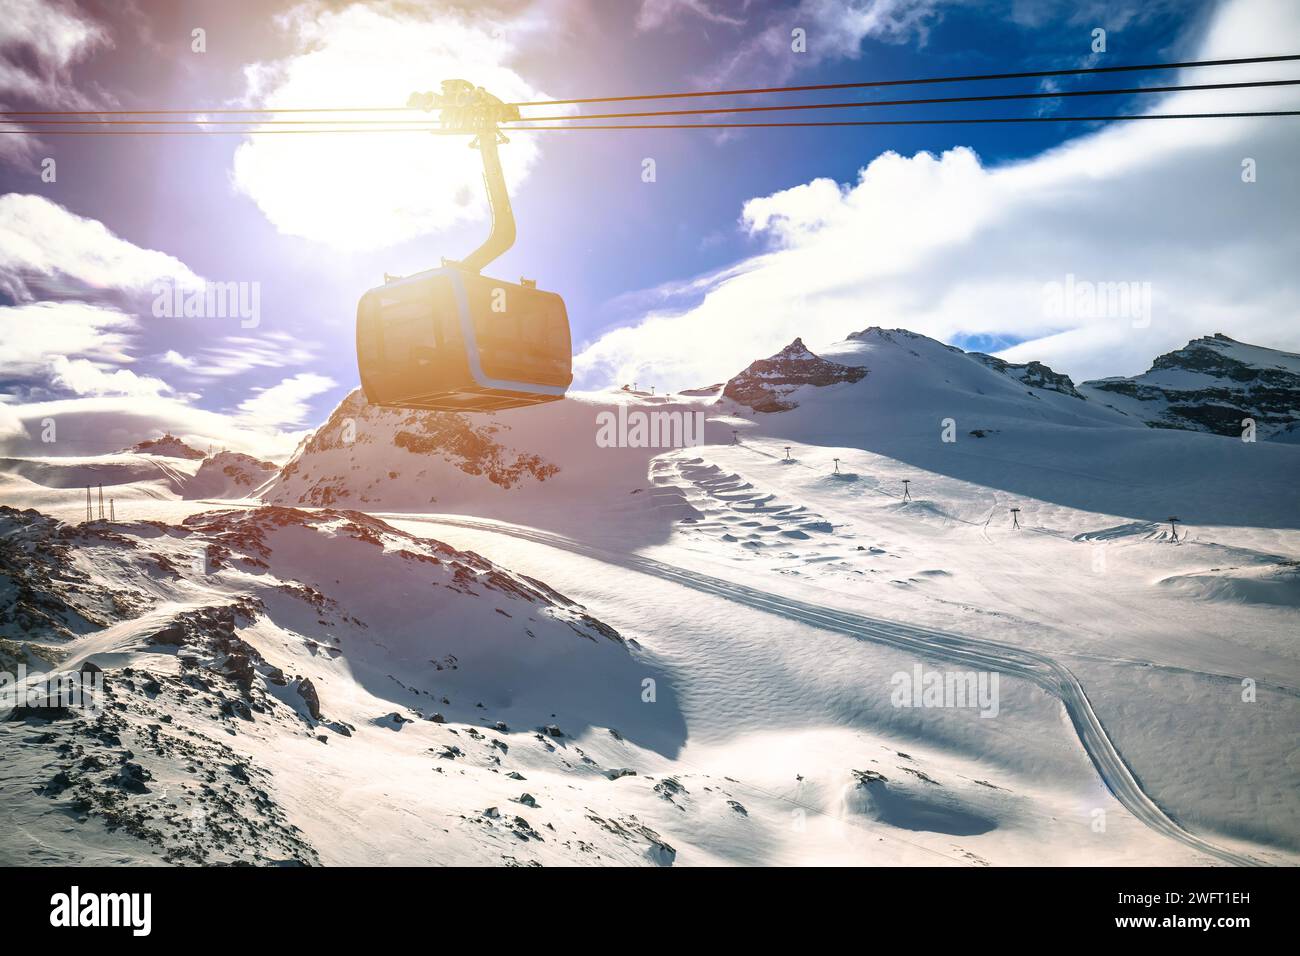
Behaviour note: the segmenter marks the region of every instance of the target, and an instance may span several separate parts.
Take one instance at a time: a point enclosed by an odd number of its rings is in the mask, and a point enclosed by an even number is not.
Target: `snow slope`
[[[644,558],[635,558],[632,565],[639,570],[707,593],[722,594],[731,600],[820,627],[912,652],[927,660],[941,660],[1021,678],[1034,683],[1061,700],[1087,754],[1107,786],[1131,813],[1158,831],[1225,862],[1248,866],[1256,861],[1248,856],[1219,848],[1182,830],[1147,796],[1105,732],[1077,679],[1064,667],[1049,657],[1002,644],[966,639],[958,635],[837,611],[814,604],[777,598],[769,594]],[[534,531],[516,528],[508,531],[559,548],[574,548],[574,544],[555,536],[544,536]],[[489,531],[500,530],[498,525],[444,518],[445,523]],[[606,561],[618,561],[618,556],[603,555]],[[864,782],[883,784],[883,780]]]
[[[352,394],[259,494],[282,506],[242,521],[228,513],[185,518],[212,506],[159,483],[131,507],[166,524],[61,529],[59,537],[116,533],[168,558],[179,578],[150,586],[148,607],[133,606],[147,553],[118,565],[98,544],[68,544],[68,564],[32,573],[25,608],[44,608],[38,648],[6,635],[11,659],[153,669],[164,659],[144,639],[182,614],[203,612],[290,679],[279,686],[257,661],[252,726],[220,680],[226,654],[204,637],[195,663],[222,693],[198,718],[169,698],[155,710],[235,752],[283,817],[266,816],[263,857],[311,862],[667,863],[1278,863],[1300,859],[1300,770],[1292,760],[1300,709],[1300,663],[1294,641],[1300,565],[1295,446],[1150,426],[1038,363],[1014,365],[898,330],[868,329],[828,348],[785,355],[778,377],[748,376],[778,401],[736,402],[721,387],[673,397],[611,391],[494,415],[468,416],[369,408]],[[477,580],[489,571],[440,549],[489,554],[497,574],[539,594],[546,617],[619,635],[569,643],[519,638],[520,608],[473,584],[448,607],[429,604],[428,559],[460,561]],[[916,668],[998,674],[1002,693],[996,718],[960,706],[896,707],[893,681]],[[52,833],[48,790],[54,770],[34,726],[7,722],[0,745],[27,761],[7,822],[28,832]],[[599,441],[602,413],[702,413],[705,444],[678,449]],[[29,858],[156,857],[136,836],[105,828],[93,809],[78,833],[52,838]],[[75,519],[78,489],[43,487],[42,507]],[[36,487],[16,474],[0,490],[24,504]],[[189,773],[164,761],[145,767],[158,780]],[[137,764],[167,753],[140,737]],[[320,700],[319,721],[304,702],[301,675]],[[430,650],[452,641],[457,669]],[[122,811],[149,813],[129,790]]]
[[[708,446],[617,461],[604,448],[591,455],[587,418],[561,418],[562,402],[544,430],[504,413],[518,454],[543,447],[560,472],[573,460],[606,476],[575,511],[572,500],[548,493],[547,507],[512,492],[486,497],[471,483],[421,508],[500,518],[730,578],[797,597],[813,589],[834,604],[1047,653],[1078,675],[1152,798],[1177,819],[1218,834],[1294,849],[1300,846],[1300,822],[1292,792],[1300,783],[1289,761],[1300,678],[1293,642],[1300,505],[1293,478],[1299,464],[1293,447],[1271,442],[1250,443],[1189,431],[1156,428],[1088,396],[1065,377],[1040,364],[1015,365],[903,331],[871,328],[823,350],[773,357],[782,362],[777,403],[718,401]],[[1256,709],[1235,706],[1246,678],[1259,683]],[[368,507],[418,510],[383,493],[381,483]],[[1212,772],[1177,757],[1176,743],[1207,756]],[[808,371],[862,368],[860,376],[810,374],[798,383],[801,362]],[[1011,508],[1017,506],[1023,532],[1010,538]],[[1182,518],[1175,543],[1164,520],[1172,513]],[[748,386],[764,384],[752,367],[739,377]],[[651,487],[643,490],[638,468],[648,465]]]
[[[829,361],[868,368],[869,374],[858,384],[794,394],[798,409],[762,418],[763,433],[811,444],[856,448],[887,456],[916,467],[1012,494],[1084,510],[1156,522],[1174,514],[1198,524],[1244,524],[1268,527],[1300,527],[1300,493],[1284,476],[1300,465],[1294,449],[1274,442],[1249,443],[1195,432],[1148,428],[1143,422],[1093,400],[1074,397],[1051,388],[1033,388],[959,350],[909,332],[869,329],[821,353]]]
[[[65,671],[91,663],[107,671],[107,705],[100,715],[37,709],[0,725],[6,757],[4,816],[25,821],[0,850],[6,862],[49,860],[49,841],[24,845],[17,833],[47,827],[70,812],[89,836],[61,848],[75,860],[95,859],[91,847],[125,843],[113,851],[176,862],[233,860],[317,862],[321,848],[347,860],[350,850],[331,841],[358,839],[335,819],[311,821],[332,810],[328,784],[297,771],[298,749],[337,751],[345,784],[353,793],[396,748],[429,788],[443,775],[463,775],[462,763],[499,778],[501,815],[479,815],[484,808],[458,801],[483,796],[479,788],[452,796],[464,830],[499,831],[504,849],[543,838],[522,821],[529,809],[512,808],[503,794],[528,790],[507,777],[519,763],[510,751],[581,754],[568,740],[598,721],[634,745],[668,750],[682,734],[661,707],[649,722],[635,692],[646,669],[620,634],[541,582],[505,571],[477,555],[403,533],[358,513],[267,508],[199,513],[179,525],[143,523],[70,527],[35,514],[4,509],[5,551],[37,552],[58,545],[64,565],[94,568],[98,582],[114,591],[110,608],[94,589],[70,587],[50,577],[25,582],[46,603],[99,626],[76,634],[26,621],[17,632]],[[592,843],[614,853],[664,852],[648,828],[626,822],[618,833],[590,824]],[[414,748],[374,746],[402,734]],[[585,707],[565,706],[580,693]],[[500,862],[485,846],[479,856]]]
[[[706,596],[688,612],[656,585],[639,587],[665,626],[646,630],[656,649],[609,626],[541,582],[358,513],[266,508],[198,513],[181,524],[62,525],[31,513],[4,512],[6,549],[44,550],[56,541],[132,607],[104,613],[97,631],[35,641],[65,669],[102,667],[108,684],[102,713],[27,711],[0,724],[8,774],[0,783],[4,862],[559,863],[877,862],[965,865],[1028,859],[1045,841],[1078,860],[1203,859],[1194,849],[1180,856],[1089,780],[1087,762],[1063,733],[1026,747],[1015,738],[1053,714],[1054,702],[1027,680],[1003,697],[1009,716],[975,756],[958,746],[900,748],[868,729],[890,710],[851,703],[865,673],[857,642],[805,641],[807,625],[746,612]],[[915,712],[921,738],[967,742],[983,735],[969,713]],[[1110,816],[1108,835],[1082,847],[1087,819],[1070,808],[1081,798]],[[723,634],[720,619],[737,623],[749,639],[724,654],[703,633]],[[88,615],[90,594],[55,588],[49,597]],[[815,700],[828,700],[839,725],[824,725]],[[1046,781],[1031,779],[1030,768],[1052,769]],[[710,660],[677,659],[685,649]],[[776,696],[745,692],[767,684]],[[600,580],[619,586],[617,569]]]

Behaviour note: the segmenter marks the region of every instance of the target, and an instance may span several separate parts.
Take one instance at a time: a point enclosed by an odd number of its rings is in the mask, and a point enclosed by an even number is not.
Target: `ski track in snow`
[[[1005,673],[1031,681],[1062,701],[1080,742],[1108,789],[1133,815],[1157,832],[1230,865],[1261,866],[1257,859],[1215,845],[1183,829],[1146,794],[1102,726],[1077,678],[1065,667],[1048,656],[1000,643],[968,638],[938,630],[881,619],[801,602],[633,554],[619,554],[540,530],[505,523],[394,513],[375,515],[385,519],[423,522],[507,535],[628,568],[751,607],[817,627],[930,657]]]
[[[161,461],[156,457],[136,454],[139,459],[154,466],[171,485],[173,489],[178,495],[182,494],[190,477],[178,471],[168,464]]]

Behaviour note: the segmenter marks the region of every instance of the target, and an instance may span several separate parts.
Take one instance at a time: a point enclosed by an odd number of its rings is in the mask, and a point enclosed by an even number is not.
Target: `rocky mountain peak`
[[[806,347],[801,338],[796,337],[791,343],[769,358],[756,361],[726,383],[723,392],[724,397],[759,412],[779,412],[797,407],[797,403],[789,399],[791,393],[803,386],[823,387],[844,382],[858,382],[868,374],[865,368],[842,365],[822,359]]]
[[[808,360],[817,358],[804,344],[801,337],[796,337],[792,342],[770,358],[769,360],[785,359],[792,360]]]
[[[970,357],[997,371],[1016,379],[1028,387],[1054,391],[1082,400],[1087,400],[1076,388],[1071,378],[1066,374],[1057,372],[1041,362],[1032,360],[1023,364],[1012,363],[984,353],[971,352]]]
[[[160,438],[142,441],[130,447],[127,451],[137,453],[193,460],[200,460],[207,457],[205,453],[188,445],[179,438],[169,433],[164,433]]]
[[[1139,417],[1152,427],[1182,428],[1233,436],[1243,435],[1251,422],[1258,437],[1293,441],[1300,437],[1297,413],[1300,409],[1300,355],[1243,343],[1219,332],[1189,341],[1187,345],[1156,357],[1147,373],[1131,377],[1112,377],[1083,384],[1096,391],[1101,399],[1121,411]]]

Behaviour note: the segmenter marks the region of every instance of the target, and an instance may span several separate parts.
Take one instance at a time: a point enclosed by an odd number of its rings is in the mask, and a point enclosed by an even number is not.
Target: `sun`
[[[403,130],[395,132],[354,132],[331,134],[280,133],[250,136],[234,153],[232,176],[235,187],[249,196],[279,231],[353,252],[390,246],[467,221],[487,220],[480,160],[466,138]],[[441,79],[464,78],[507,100],[546,98],[506,65],[513,51],[498,24],[457,13],[412,14],[353,7],[339,11],[285,19],[299,51],[277,62],[256,64],[247,70],[252,98],[262,107],[291,110],[324,106],[356,110],[328,116],[334,120],[362,120],[379,130],[395,129],[437,114],[373,112],[378,107],[404,107],[412,93],[438,89]],[[536,142],[521,135],[501,154],[507,182],[512,190],[522,182],[540,153]],[[277,114],[276,119],[320,121],[320,113]]]

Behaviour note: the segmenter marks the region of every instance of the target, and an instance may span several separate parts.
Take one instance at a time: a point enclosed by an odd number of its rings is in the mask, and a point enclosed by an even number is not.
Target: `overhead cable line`
[[[177,135],[185,136],[222,135],[244,136],[249,135],[276,135],[349,133],[372,134],[397,133],[419,133],[445,135],[458,135],[457,131],[448,131],[438,127],[423,128],[412,126],[393,128],[358,127],[325,129],[318,128],[300,129],[190,129],[36,129],[29,128],[13,129],[0,129],[0,135],[7,134],[53,136],[63,135],[106,136],[154,135],[158,136]]]
[[[881,80],[739,89],[690,91],[614,96],[526,101],[508,105],[523,107],[724,96],[736,96],[916,85],[1057,77],[1285,62],[1300,60],[1300,54],[1264,56],[1047,70]],[[0,110],[0,116],[186,115],[195,113],[213,115],[240,114],[329,113],[386,113],[415,111],[414,107],[381,106],[377,107],[232,108],[164,109]]]
[[[1300,85],[1300,79],[1182,85],[1065,91],[975,95],[949,97],[827,103],[814,103],[736,107],[715,107],[685,110],[673,110],[619,113],[522,117],[521,121],[558,121],[596,119],[644,118],[668,116],[706,115],[889,106],[922,105],[1049,99],[1072,97],[1237,89]]]
[[[198,114],[217,115],[250,114],[313,113],[419,112],[419,108],[387,106],[383,107],[322,107],[300,108],[209,108],[181,109],[177,108],[129,110],[120,109],[80,110],[0,110],[0,116],[47,116],[110,115],[114,116],[145,115],[181,115]]]
[[[691,123],[536,126],[513,125],[499,127],[506,131],[605,131],[616,130],[792,128],[955,125],[1094,122],[1115,121],[1217,119],[1263,117],[1300,116],[1300,110],[1270,111],[1066,116],[950,118],[844,121],[727,122]]]
[[[511,132],[550,131],[612,131],[619,130],[803,128],[1051,123],[1167,120],[1223,119],[1300,116],[1300,110],[1156,114],[1127,114],[1063,116],[945,118],[843,121],[700,123],[556,125],[551,126],[507,125],[498,128]],[[259,129],[233,130],[147,129],[0,129],[0,134],[31,135],[113,136],[148,135],[158,136],[249,135],[303,135],[345,133],[363,134],[411,133],[456,134],[437,127],[422,128],[408,126],[388,129],[368,127],[328,129]]]
[[[521,117],[520,122],[566,122],[574,120],[598,120],[836,109],[850,109],[892,106],[927,105],[1048,99],[1071,97],[1230,90],[1234,89],[1265,88],[1300,85],[1300,78],[1294,79],[1250,81],[1234,83],[1194,84],[1090,90],[996,94],[890,100],[710,108],[600,114]],[[192,124],[203,125],[348,125],[428,125],[432,120],[425,118],[408,120],[390,119],[250,120],[167,119],[89,119],[38,119],[29,122],[49,125],[120,125],[153,126]]]
[[[1096,67],[1071,68],[1065,69],[867,81],[776,87],[680,92],[603,97],[543,100],[510,104],[519,107],[631,101],[719,96],[731,96],[820,91],[861,88],[1038,78],[1222,66],[1293,61],[1300,60],[1300,54]]]

